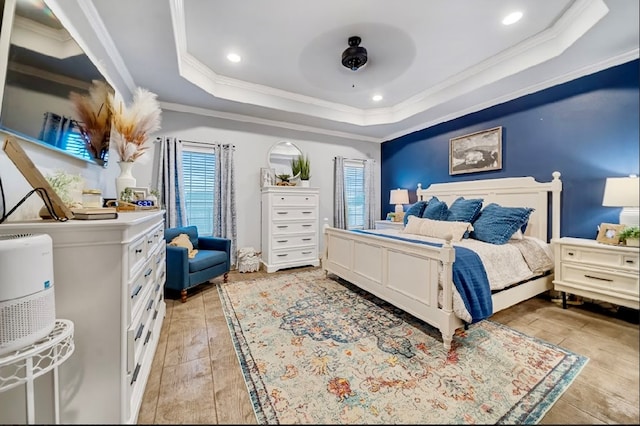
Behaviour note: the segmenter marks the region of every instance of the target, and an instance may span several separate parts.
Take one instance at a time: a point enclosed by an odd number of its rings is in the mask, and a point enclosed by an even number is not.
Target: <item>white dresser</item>
[[[75,352],[59,369],[60,407],[60,423],[94,423],[113,424],[136,423],[144,391],[157,345],[165,313],[164,291],[165,273],[164,211],[121,213],[115,220],[72,220],[65,222],[6,222],[0,225],[0,234],[41,233],[49,234],[53,241],[54,279],[56,318],[74,321]],[[2,394],[0,401],[0,423],[26,423],[24,416],[24,387],[18,387]],[[36,378],[37,423],[52,423],[48,400],[52,400],[51,390],[52,377]]]
[[[554,290],[612,303],[636,309],[640,308],[639,269],[639,251],[637,247],[616,246],[603,244],[594,240],[566,237],[552,240],[555,259],[555,265]],[[566,308],[566,294],[563,294],[563,304]]]
[[[318,244],[319,240],[318,210],[319,206],[319,188],[268,186],[262,189],[261,201],[262,219],[262,230],[261,239],[262,261],[266,271],[270,273],[285,268],[310,265],[319,266]]]

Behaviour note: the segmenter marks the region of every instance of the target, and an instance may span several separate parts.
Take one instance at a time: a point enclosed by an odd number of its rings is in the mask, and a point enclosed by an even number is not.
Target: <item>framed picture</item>
[[[275,173],[275,169],[273,168],[264,168],[264,167],[260,169],[260,187],[270,186],[275,185],[275,178],[276,180]]]
[[[625,224],[619,224],[601,223],[599,227],[599,231],[596,240],[601,243],[614,245],[618,245],[620,240],[619,233],[625,228]]]
[[[502,127],[498,126],[490,129],[450,139],[449,150],[449,171],[450,175],[497,170],[502,169]]]
[[[149,192],[148,188],[144,187],[130,187],[133,192],[134,197],[134,201],[145,200],[148,198]]]

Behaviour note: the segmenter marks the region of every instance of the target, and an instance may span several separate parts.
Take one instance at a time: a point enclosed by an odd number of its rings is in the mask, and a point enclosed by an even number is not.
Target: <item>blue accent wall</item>
[[[601,222],[618,223],[621,208],[601,206],[606,178],[639,173],[640,119],[640,62],[635,60],[630,62],[547,89],[383,143],[381,149],[381,165],[382,215],[394,210],[386,195],[393,188],[409,188],[411,204],[416,201],[415,190],[418,182],[425,188],[433,183],[509,177],[533,176],[537,181],[551,181],[553,171],[559,171],[563,182],[561,228],[561,235],[594,239]],[[449,176],[449,139],[502,125],[502,170]]]

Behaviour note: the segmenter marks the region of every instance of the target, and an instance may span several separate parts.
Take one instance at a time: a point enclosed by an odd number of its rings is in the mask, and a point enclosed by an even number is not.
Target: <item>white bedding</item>
[[[463,239],[462,241],[453,243],[454,247],[463,247],[472,250],[477,253],[483,263],[491,290],[496,291],[541,275],[553,268],[553,257],[551,249],[551,245],[537,238],[525,236],[524,240],[536,243],[542,249],[541,253],[546,254],[547,259],[543,262],[544,266],[535,272],[531,270],[521,251],[516,244],[523,240],[512,240],[508,244],[498,245],[487,243],[473,239]],[[370,232],[442,244],[444,241],[440,239],[414,234],[403,233],[395,229],[381,229],[379,230],[367,230]],[[453,309],[457,316],[467,322],[471,323],[471,316],[454,286],[453,297]],[[442,291],[440,291],[438,303],[442,304]]]

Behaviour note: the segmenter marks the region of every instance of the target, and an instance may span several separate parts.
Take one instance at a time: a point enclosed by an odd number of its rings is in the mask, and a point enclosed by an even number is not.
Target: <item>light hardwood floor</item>
[[[257,424],[221,306],[216,287],[223,279],[218,277],[211,283],[200,286],[190,294],[186,303],[167,297],[167,313],[138,419],[139,424]],[[544,297],[536,297],[494,315],[491,319],[588,357],[589,361],[577,378],[542,420],[541,424],[640,424],[639,377],[639,311],[617,308],[603,303],[586,303],[563,310],[559,304]],[[229,277],[230,281],[250,280],[267,276],[266,272],[240,273],[233,271]],[[295,268],[299,271],[312,268]]]

